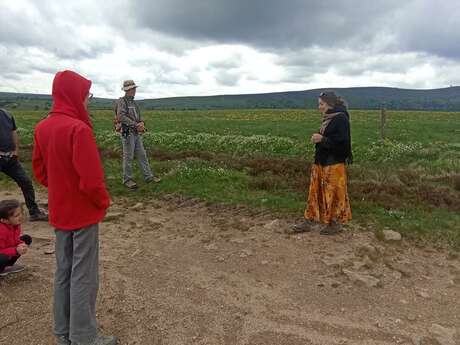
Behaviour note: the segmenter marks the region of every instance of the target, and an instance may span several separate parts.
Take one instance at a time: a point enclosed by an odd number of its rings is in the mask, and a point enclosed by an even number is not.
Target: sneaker
[[[41,210],[39,210],[35,212],[31,214],[30,213],[29,221],[33,222],[36,221],[48,221],[48,215],[44,212]]]
[[[161,181],[161,178],[155,176],[151,176],[153,177],[150,177],[145,180],[147,182],[145,183],[149,183],[152,182],[157,183]]]
[[[135,181],[131,180],[129,180],[124,183],[124,185],[129,189],[134,189],[138,188],[138,187]]]
[[[117,343],[117,338],[113,336],[106,336],[98,335],[93,341],[84,343],[72,342],[71,345],[116,345]]]
[[[304,221],[300,223],[295,225],[291,228],[291,232],[294,233],[298,233],[309,232],[313,230],[314,222],[310,220],[304,220]]]
[[[8,275],[9,273],[10,272],[4,270],[0,272],[0,277],[4,277]]]
[[[25,266],[21,265],[16,265],[15,263],[15,265],[7,267],[6,267],[2,273],[3,275],[7,275],[9,274],[21,272],[21,271],[25,270]]]
[[[339,233],[343,231],[343,228],[341,224],[333,222],[333,223],[327,225],[321,229],[320,234],[323,235],[334,235]]]
[[[64,336],[56,336],[56,342],[57,340],[56,344],[59,345],[71,345],[71,343],[67,336],[66,336],[62,335]]]

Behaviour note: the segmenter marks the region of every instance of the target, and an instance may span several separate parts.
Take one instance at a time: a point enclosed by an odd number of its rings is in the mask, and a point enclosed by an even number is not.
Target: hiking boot
[[[320,234],[323,235],[334,235],[339,233],[343,231],[343,228],[341,224],[334,222],[327,225],[320,230]]]
[[[136,183],[132,180],[129,180],[124,183],[124,185],[129,189],[137,189],[138,187]]]
[[[29,221],[33,222],[36,221],[48,221],[48,215],[44,212],[42,210],[38,210],[33,213],[31,213],[29,217]]]
[[[21,271],[25,270],[25,266],[21,265],[18,265],[14,264],[16,265],[6,267],[0,274],[1,276],[5,276],[9,274],[21,272]]]
[[[67,336],[66,336],[62,335],[64,336],[56,336],[56,342],[57,340],[56,344],[59,345],[71,345],[71,343]]]
[[[157,183],[161,181],[161,178],[154,176],[148,178],[144,181],[147,183],[151,183],[152,182]]]
[[[314,222],[310,220],[305,220],[295,225],[291,228],[291,232],[294,233],[298,233],[309,232],[313,230]]]
[[[76,342],[72,342],[71,345],[116,345],[117,343],[117,338],[113,336],[106,336],[98,335],[94,340],[90,342],[80,343]]]

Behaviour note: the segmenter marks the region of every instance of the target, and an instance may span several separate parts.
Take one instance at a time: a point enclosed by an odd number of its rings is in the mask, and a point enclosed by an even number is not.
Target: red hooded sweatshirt
[[[90,90],[91,82],[74,72],[70,71],[57,72],[52,87],[53,106],[47,118],[39,122],[35,128],[32,164],[34,173],[37,180],[48,189],[49,223],[57,228],[64,230],[75,230],[97,223],[103,219],[110,202],[104,179],[104,175],[88,112],[84,106],[84,101]]]
[[[24,242],[20,240],[21,230],[21,225],[11,225],[0,222],[0,254],[3,254],[11,258],[19,255],[16,250],[16,248],[20,243]]]

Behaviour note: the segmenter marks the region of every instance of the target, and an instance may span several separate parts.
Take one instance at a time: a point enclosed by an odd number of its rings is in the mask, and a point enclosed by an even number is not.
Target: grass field
[[[313,151],[309,138],[319,128],[320,116],[316,110],[223,110],[219,111],[166,111],[144,112],[148,130],[144,137],[144,143],[149,152],[154,170],[163,178],[162,184],[144,185],[137,175],[141,188],[137,191],[128,193],[121,185],[121,147],[119,138],[112,130],[112,111],[94,111],[92,115],[97,139],[103,158],[109,187],[112,195],[128,195],[135,199],[144,199],[157,194],[174,193],[201,198],[215,203],[238,204],[267,208],[301,217],[304,206]],[[432,241],[460,249],[460,114],[443,112],[388,112],[387,138],[384,142],[379,139],[379,112],[353,110],[351,114],[354,162],[348,169],[354,222],[377,231],[388,228],[400,231],[404,236]],[[35,111],[14,111],[23,147],[30,147],[35,123],[46,114]],[[20,156],[30,170],[30,149],[25,149]],[[2,184],[12,184],[2,175]]]

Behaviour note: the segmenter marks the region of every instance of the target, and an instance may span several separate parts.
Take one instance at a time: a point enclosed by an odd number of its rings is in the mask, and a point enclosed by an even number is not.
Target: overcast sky
[[[155,98],[176,96],[255,93],[356,86],[388,86],[406,88],[437,88],[460,84],[460,0],[435,1],[431,0],[322,0],[112,0],[103,5],[94,0],[63,1],[59,0],[0,0],[2,19],[0,34],[0,91],[50,94],[53,76],[58,70],[71,69],[94,81],[92,91],[97,97],[116,97],[122,94],[120,87],[124,79],[134,79],[139,86],[137,98]]]

